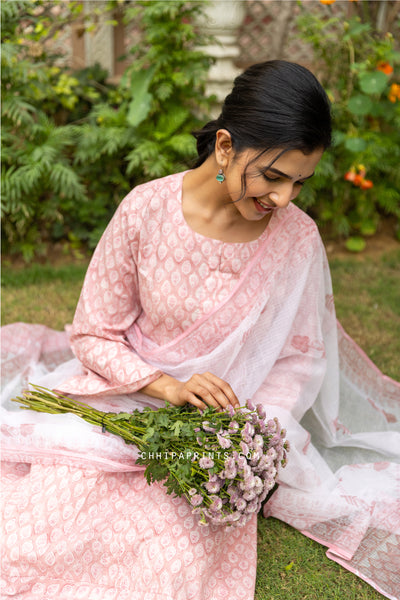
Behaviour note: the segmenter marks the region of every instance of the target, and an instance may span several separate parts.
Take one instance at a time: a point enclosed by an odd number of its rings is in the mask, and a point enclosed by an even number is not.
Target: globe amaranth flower
[[[199,464],[200,468],[205,469],[209,469],[213,467],[214,466],[214,462],[212,458],[210,457],[203,457],[199,460]]]

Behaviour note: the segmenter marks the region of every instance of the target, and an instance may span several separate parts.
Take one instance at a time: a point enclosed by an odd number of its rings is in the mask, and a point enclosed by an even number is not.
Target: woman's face
[[[225,176],[226,190],[235,207],[246,220],[260,220],[278,208],[284,208],[299,195],[303,182],[313,176],[316,166],[323,155],[323,149],[316,150],[310,154],[305,154],[299,150],[290,150],[283,152],[276,149],[264,154],[255,160],[260,151],[255,150],[246,150],[237,155],[231,157],[224,171]],[[245,175],[245,187],[243,191],[243,175]]]

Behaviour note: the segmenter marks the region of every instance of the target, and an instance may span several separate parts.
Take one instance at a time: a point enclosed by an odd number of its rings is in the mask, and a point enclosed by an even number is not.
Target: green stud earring
[[[216,179],[220,184],[224,182],[225,178],[225,176],[222,168],[220,168],[217,175],[216,174]]]

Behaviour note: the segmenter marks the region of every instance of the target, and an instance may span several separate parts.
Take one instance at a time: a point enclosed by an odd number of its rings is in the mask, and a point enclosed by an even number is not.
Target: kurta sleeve
[[[137,266],[140,229],[134,189],[121,203],[103,235],[95,251],[87,272],[73,322],[71,336],[71,346],[76,356],[87,370],[84,376],[73,378],[58,389],[78,394],[99,395],[107,393],[130,393],[135,392],[156,379],[162,374],[159,370],[144,362],[134,351],[127,340],[125,333],[138,317],[141,311],[140,296],[138,284]]]

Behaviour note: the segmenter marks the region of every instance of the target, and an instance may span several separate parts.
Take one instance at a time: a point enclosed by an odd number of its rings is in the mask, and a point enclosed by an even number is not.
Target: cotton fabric
[[[160,485],[148,487],[135,463],[136,450],[73,417],[24,413],[8,401],[30,380],[81,398],[100,408],[117,411],[144,405],[160,406],[160,402],[137,391],[165,372],[181,380],[208,370],[229,382],[243,404],[249,398],[264,405],[269,417],[277,416],[287,429],[292,448],[287,468],[280,473],[280,487],[266,506],[264,513],[281,519],[328,547],[328,555],[371,583],[390,599],[399,597],[399,549],[400,521],[399,480],[400,436],[399,429],[400,385],[381,374],[337,324],[328,265],[318,230],[312,220],[293,204],[275,211],[262,236],[250,243],[225,243],[195,233],[185,221],[181,204],[183,172],[135,188],[122,202],[100,242],[89,268],[70,335],[24,324],[3,327],[4,379],[3,459],[5,463],[5,517],[6,541],[3,560],[3,594],[21,598],[122,598],[196,600],[224,598],[249,600],[254,597],[256,557],[256,519],[241,529],[201,528],[184,500],[168,497]]]

